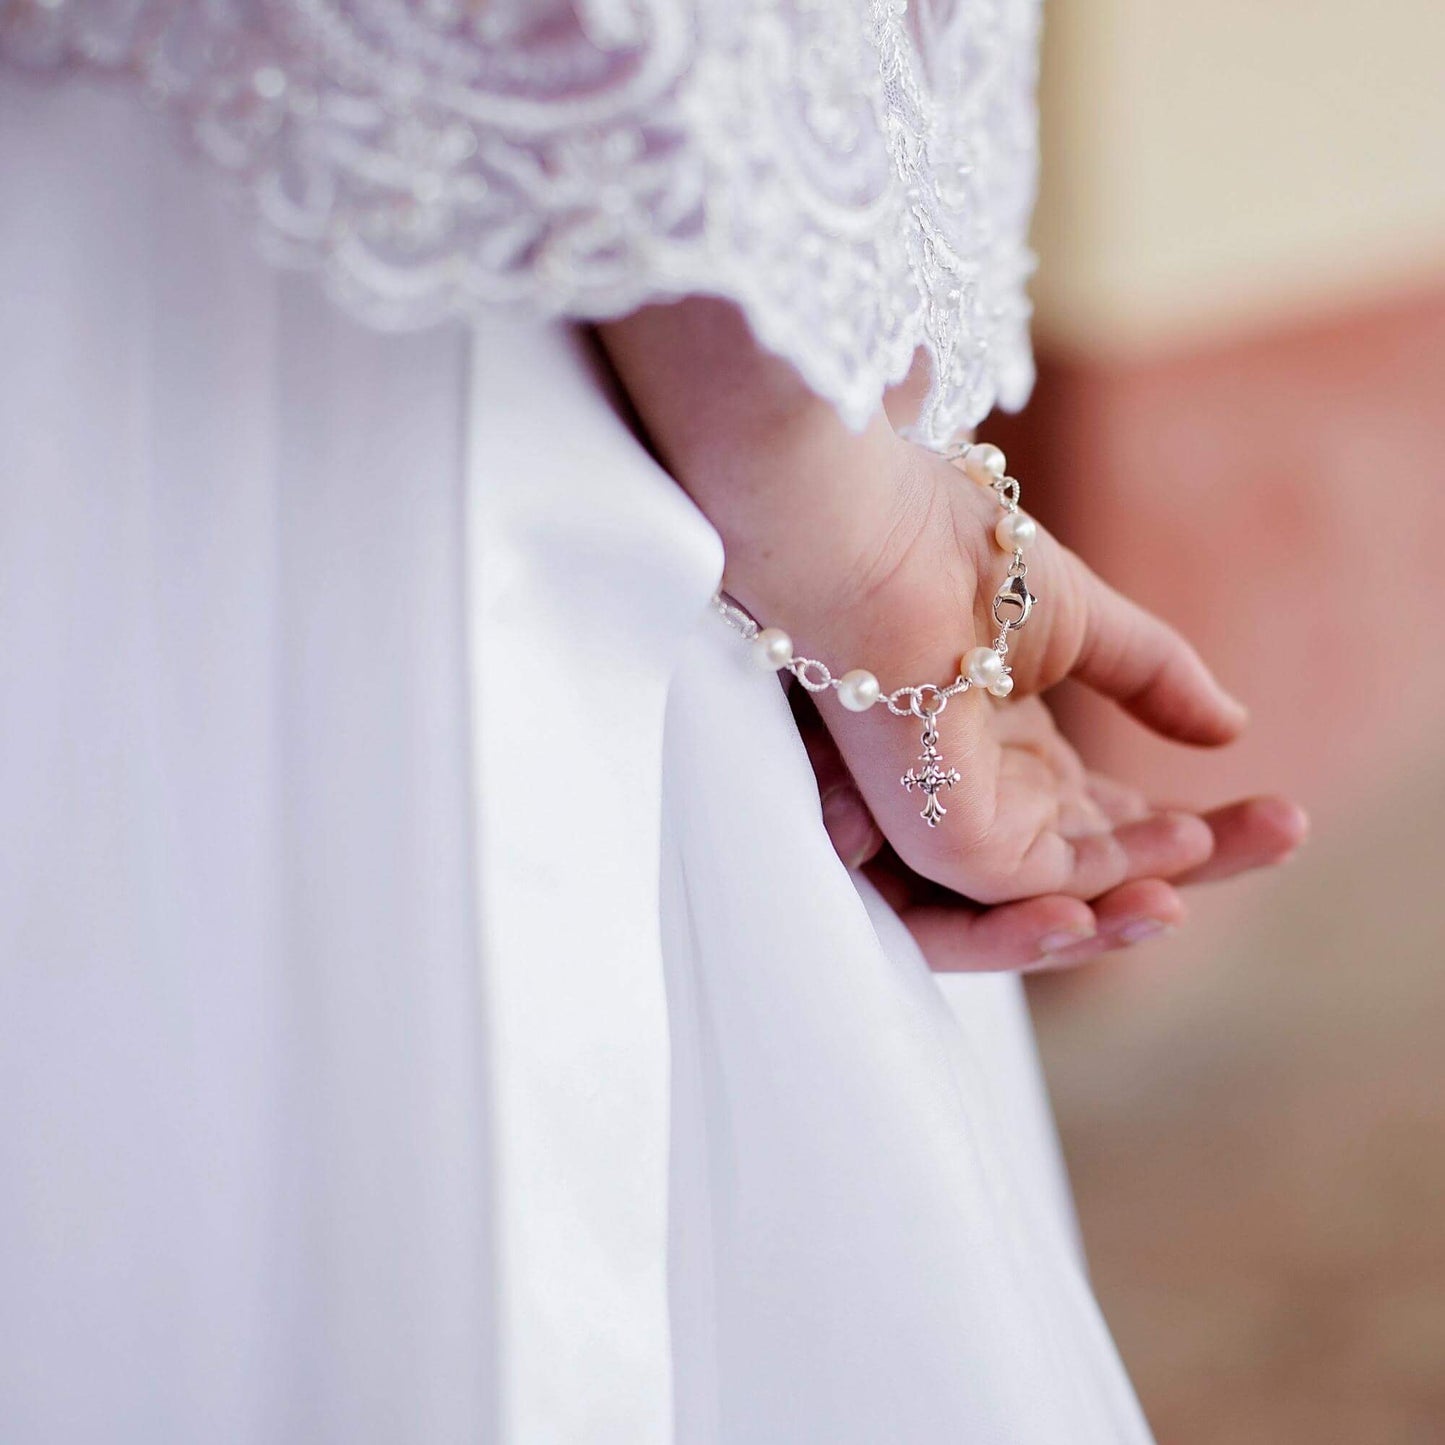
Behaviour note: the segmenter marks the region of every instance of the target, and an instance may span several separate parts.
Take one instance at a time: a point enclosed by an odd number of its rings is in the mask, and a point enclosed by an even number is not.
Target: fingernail
[[[1055,931],[1043,936],[1038,944],[1041,952],[1046,955],[1062,952],[1095,937],[1095,930],[1081,926],[1073,929]]]
[[[858,867],[871,856],[874,850],[876,828],[868,809],[855,789],[850,784],[838,784],[822,798],[822,816],[825,828],[840,858],[849,869]]]
[[[1125,943],[1132,944],[1163,935],[1172,931],[1172,926],[1157,919],[1146,918],[1135,920],[1125,925],[1119,932],[1118,937]]]

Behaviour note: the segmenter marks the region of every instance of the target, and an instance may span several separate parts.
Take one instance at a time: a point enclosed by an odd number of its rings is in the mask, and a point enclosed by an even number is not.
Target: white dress
[[[1085,1280],[1017,981],[932,977],[896,918],[835,860],[819,822],[816,788],[777,685],[742,662],[736,640],[707,610],[722,565],[717,537],[621,420],[580,331],[539,313],[622,310],[645,296],[712,288],[742,303],[759,331],[855,420],[920,344],[943,360],[925,430],[942,433],[1027,383],[1017,341],[1024,265],[954,257],[983,278],[1018,271],[944,320],[918,256],[877,251],[874,300],[833,329],[835,360],[797,330],[780,294],[743,295],[755,267],[654,238],[647,268],[621,258],[615,239],[560,267],[523,245],[513,278],[530,305],[515,314],[479,304],[507,268],[472,264],[494,230],[397,261],[346,203],[314,134],[269,173],[190,91],[177,106],[212,159],[229,157],[276,245],[324,257],[331,292],[311,273],[276,268],[254,246],[233,192],[177,144],[177,119],[116,78],[60,77],[65,53],[149,74],[157,56],[214,82],[236,60],[194,36],[146,31],[150,70],[100,41],[163,11],[167,21],[256,7],[0,2],[0,33],[22,66],[0,71],[0,1437],[9,1445],[1091,1445],[1149,1439]],[[300,26],[379,25],[416,7],[283,2],[261,8],[296,59],[312,34]],[[253,99],[298,86],[280,53],[244,54]],[[368,114],[347,88],[311,88],[346,125]],[[632,6],[584,6],[592,27],[640,23]],[[717,75],[719,49],[694,42],[686,72]],[[560,296],[565,277],[611,273],[588,295]],[[755,5],[748,43],[782,44]],[[320,231],[296,198],[333,208]],[[984,6],[933,16],[939,34]],[[517,24],[518,7],[492,6],[493,24]],[[406,335],[378,321],[437,321]]]

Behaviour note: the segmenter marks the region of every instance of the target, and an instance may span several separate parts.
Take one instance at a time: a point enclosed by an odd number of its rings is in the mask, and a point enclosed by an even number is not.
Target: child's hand
[[[1025,627],[1009,636],[1015,691],[1001,702],[978,686],[950,699],[936,721],[942,768],[958,770],[960,781],[938,794],[947,813],[935,829],[923,823],[920,795],[899,785],[904,772],[919,766],[924,722],[897,718],[881,702],[863,714],[848,712],[831,693],[819,695],[819,709],[876,821],[898,855],[921,875],[984,903],[1052,894],[1094,898],[1133,878],[1168,878],[1202,865],[1214,847],[1210,828],[1195,813],[1150,808],[1134,797],[1126,809],[1107,806],[1035,695],[1070,674],[1117,700],[1159,734],[1182,742],[1210,745],[1229,742],[1246,719],[1179,635],[1104,585],[1085,565],[1041,530],[1026,556],[1029,586],[1039,599]],[[887,545],[861,558],[819,547],[827,562],[732,555],[726,585],[759,619],[787,629],[798,654],[824,661],[835,676],[860,665],[876,673],[885,692],[906,684],[949,684],[969,648],[988,643],[996,629],[989,609],[1009,560],[993,540],[1000,509],[993,493],[930,454],[899,442],[894,513],[880,533]]]
[[[1060,969],[1074,967],[1178,927],[1187,915],[1183,886],[1220,880],[1283,861],[1302,843],[1308,823],[1299,808],[1280,798],[1259,798],[1217,808],[1202,816],[1213,837],[1213,853],[1205,864],[1171,880],[1136,878],[1089,900],[1051,893],[993,906],[978,905],[907,870],[886,843],[811,701],[793,688],[794,711],[818,781],[823,823],[842,861],[868,875],[913,934],[931,967],[945,971]],[[1141,794],[1096,775],[1088,775],[1083,787],[1102,816],[1116,823],[1144,816],[1150,811]]]
[[[900,440],[881,412],[861,435],[850,432],[785,364],[759,351],[737,314],[723,304],[694,298],[673,306],[649,307],[603,329],[607,348],[660,456],[720,531],[727,551],[726,587],[760,622],[786,630],[797,654],[821,660],[835,677],[858,667],[876,674],[885,692],[907,685],[951,683],[964,653],[991,640],[996,630],[990,607],[1009,560],[993,539],[1001,512],[995,495],[934,454]],[[920,797],[899,782],[920,761],[922,720],[894,717],[881,702],[862,714],[845,711],[835,694],[821,694],[819,710],[875,819],[899,856],[923,877],[986,904],[1039,897],[1099,898],[1131,880],[1176,878],[1206,865],[1215,835],[1197,813],[1155,807],[1086,777],[1077,755],[1057,733],[1035,694],[1070,675],[1118,701],[1161,736],[1211,746],[1236,737],[1246,718],[1180,636],[1102,583],[1085,565],[1041,530],[1026,554],[1029,587],[1039,599],[1024,629],[1010,635],[1015,693],[1003,702],[976,688],[952,698],[937,721],[942,766],[962,776],[939,797],[948,812],[933,829],[920,818]]]

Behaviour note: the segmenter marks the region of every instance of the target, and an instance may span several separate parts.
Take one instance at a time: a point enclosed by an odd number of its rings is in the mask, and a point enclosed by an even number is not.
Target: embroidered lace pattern
[[[762,343],[785,357],[856,426],[924,349],[934,380],[915,432],[921,441],[940,446],[996,404],[1019,405],[1031,382],[1025,285],[1032,263],[1025,240],[1036,169],[1035,67],[1038,0],[402,0],[0,0],[0,54],[32,70],[94,69],[124,74],[177,116],[205,157],[232,176],[254,210],[267,248],[286,259],[320,265],[334,294],[377,326],[414,326],[490,304],[518,302],[551,314],[604,319],[650,301],[702,292],[736,301]]]

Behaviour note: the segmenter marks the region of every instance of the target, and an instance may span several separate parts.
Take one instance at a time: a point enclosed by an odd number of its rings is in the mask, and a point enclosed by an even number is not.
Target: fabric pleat
[[[345,318],[310,277],[277,272],[254,254],[229,204],[127,91],[0,77],[0,951],[0,1436],[7,1444],[487,1445],[1131,1445],[1149,1438],[1085,1282],[1020,992],[1011,978],[934,979],[895,916],[836,861],[820,825],[816,787],[776,679],[759,674],[707,605],[723,564],[716,534],[632,435],[582,334],[560,325],[501,320],[388,337]]]

